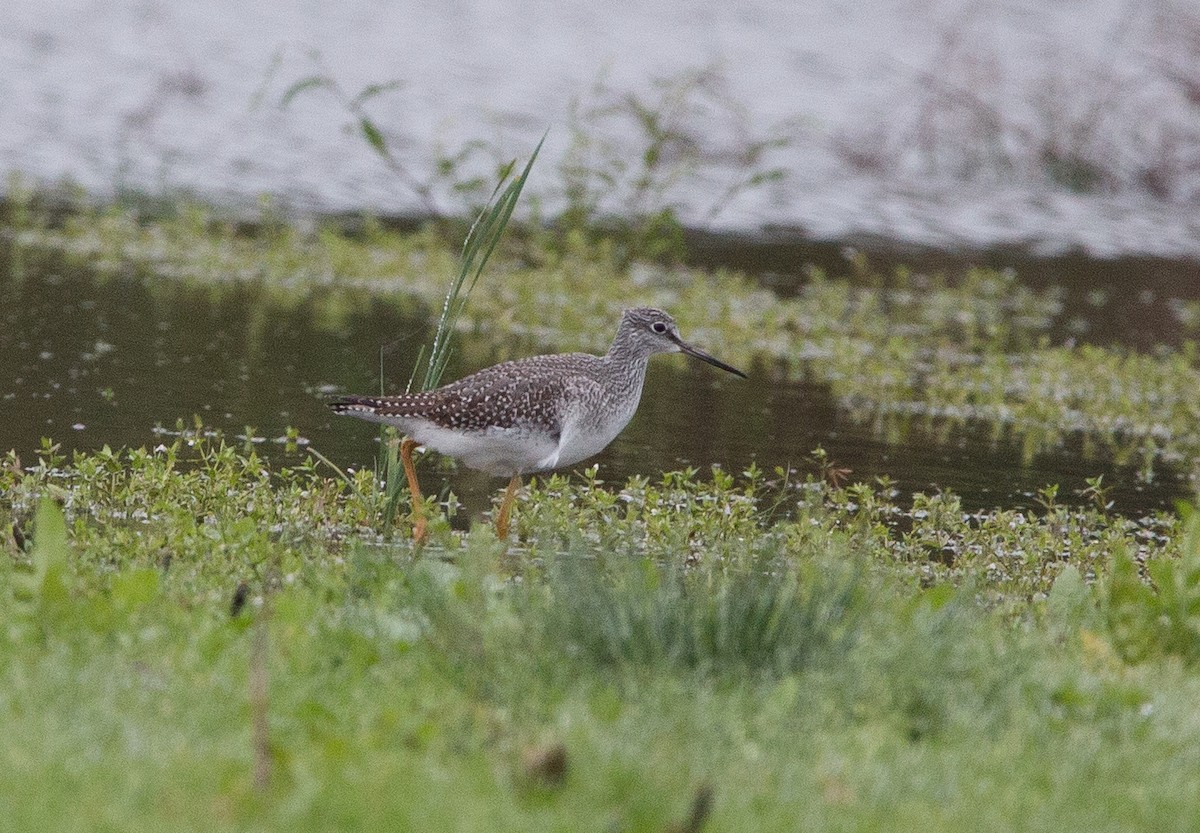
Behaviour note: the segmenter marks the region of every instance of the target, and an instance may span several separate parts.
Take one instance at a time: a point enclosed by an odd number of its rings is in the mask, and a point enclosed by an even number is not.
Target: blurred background
[[[501,161],[526,154],[548,129],[542,166],[529,188],[550,215],[571,199],[570,188],[591,188],[598,213],[620,213],[670,205],[691,228],[771,232],[816,240],[889,240],[952,249],[1017,245],[1044,255],[1072,250],[1105,257],[1134,254],[1195,258],[1200,251],[1200,11],[1192,0],[939,0],[694,2],[391,2],[92,0],[10,3],[4,11],[0,168],[45,181],[77,183],[90,194],[193,194],[207,201],[251,206],[264,193],[294,211],[370,211],[391,215],[459,212]],[[367,118],[403,176],[361,134]],[[577,177],[544,173],[551,164]]]

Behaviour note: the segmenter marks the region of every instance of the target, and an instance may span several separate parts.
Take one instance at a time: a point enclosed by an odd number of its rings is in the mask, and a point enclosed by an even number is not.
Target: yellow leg
[[[418,482],[412,457],[412,451],[418,444],[410,438],[404,437],[400,446],[400,454],[410,491],[414,521],[413,538],[419,544],[425,541],[427,533],[423,500]]]
[[[508,537],[511,508],[518,490],[521,484],[521,478],[519,474],[514,474],[507,487],[498,512],[495,525],[497,537],[503,540]]]

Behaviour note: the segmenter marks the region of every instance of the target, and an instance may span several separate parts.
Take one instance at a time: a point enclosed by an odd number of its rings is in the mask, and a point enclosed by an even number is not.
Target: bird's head
[[[745,374],[681,339],[675,320],[667,312],[654,308],[644,307],[625,310],[614,347],[619,346],[640,358],[659,353],[681,352],[746,379]]]

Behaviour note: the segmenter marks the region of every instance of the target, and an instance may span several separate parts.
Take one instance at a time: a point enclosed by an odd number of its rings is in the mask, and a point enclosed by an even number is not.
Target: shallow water
[[[602,215],[641,204],[635,185],[653,131],[678,136],[657,158],[650,209],[676,205],[685,221],[753,232],[783,225],[825,239],[868,233],[950,249],[1008,243],[1103,254],[1144,253],[1196,257],[1200,250],[1196,155],[1197,113],[1191,91],[1195,2],[1130,3],[1125,0],[846,3],[841,0],[568,4],[531,0],[438,4],[285,0],[110,3],[100,15],[90,0],[59,0],[53,3],[8,3],[0,33],[0,93],[6,120],[0,135],[0,176],[15,171],[43,182],[71,181],[97,196],[194,194],[206,201],[252,207],[265,194],[304,213],[346,210],[388,214],[429,209],[407,181],[420,181],[452,214],[462,205],[454,186],[493,174],[497,162],[523,156],[550,130],[529,190],[543,199],[542,215],[558,212],[570,185],[555,169],[582,155],[595,170]],[[411,176],[391,176],[337,94],[314,88],[283,105],[289,88],[314,74],[337,80],[347,98],[372,85],[399,82],[367,100],[365,109]],[[1075,181],[1046,154],[1075,147],[1084,169],[1099,165],[1100,185]],[[752,173],[781,175],[734,194],[726,190]],[[584,135],[597,144],[572,147]]]
[[[870,266],[873,273],[886,276],[898,269],[943,274],[953,280],[969,269],[980,267],[1014,271],[1023,286],[1057,292],[1062,306],[1046,334],[1054,343],[1073,341],[1104,345],[1123,345],[1143,351],[1161,346],[1173,347],[1200,334],[1196,303],[1200,301],[1200,260],[1137,256],[1098,258],[1077,252],[1041,257],[1019,248],[1007,247],[946,251],[875,239],[855,241],[815,241],[780,232],[771,235],[719,233],[690,231],[685,238],[689,263],[701,267],[733,267],[757,276],[783,297],[796,293],[803,284],[806,270],[818,268],[835,277],[854,273],[858,258]]]
[[[318,292],[291,299],[251,284],[196,288],[155,276],[133,275],[99,281],[44,255],[33,268],[26,263],[18,280],[8,258],[0,263],[0,450],[14,449],[29,463],[44,436],[70,449],[155,445],[182,419],[190,426],[194,416],[234,437],[250,425],[259,453],[283,461],[284,447],[274,441],[293,425],[304,439],[339,466],[371,466],[378,447],[378,429],[369,423],[333,416],[322,403],[328,393],[378,391],[381,344],[385,345],[384,370],[388,391],[402,390],[419,346],[427,340],[431,321],[408,301]],[[1087,477],[1103,474],[1119,512],[1135,514],[1168,507],[1186,492],[1178,478],[1163,470],[1152,484],[1140,483],[1134,470],[1084,456],[1078,441],[1023,465],[1018,437],[993,440],[988,426],[958,426],[918,419],[877,424],[857,421],[821,385],[784,383],[756,376],[744,381],[676,355],[652,360],[641,406],[631,425],[595,460],[603,480],[617,483],[634,474],[651,476],[688,465],[704,470],[715,463],[737,473],[753,462],[770,473],[777,466],[794,467],[800,477],[819,471],[810,454],[821,445],[835,466],[851,469],[851,481],[891,477],[902,494],[948,488],[961,496],[967,508],[1036,507],[1036,489],[1060,483],[1060,499],[1076,502]],[[464,469],[447,477],[427,469],[427,488],[448,483],[472,513],[485,508],[501,482]],[[455,378],[478,368],[453,362],[446,378]],[[505,357],[468,351],[482,365]]]

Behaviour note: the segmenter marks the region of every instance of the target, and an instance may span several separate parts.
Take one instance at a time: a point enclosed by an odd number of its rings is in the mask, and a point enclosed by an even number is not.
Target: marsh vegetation
[[[413,348],[401,359],[385,354],[384,386],[403,387],[457,262],[439,227],[402,233],[378,223],[297,225],[267,211],[252,225],[197,205],[146,217],[122,207],[53,212],[32,193],[7,204],[3,289],[15,383],[0,408],[59,419],[44,442],[23,433],[0,467],[0,595],[7,600],[0,640],[0,787],[17,828],[323,829],[388,825],[434,830],[715,830],[823,828],[1184,829],[1197,812],[1195,792],[1200,520],[1170,502],[1191,495],[1200,468],[1200,372],[1190,339],[1145,350],[1061,334],[1063,294],[997,270],[879,273],[860,258],[842,275],[813,271],[783,296],[741,272],[635,259],[602,237],[528,229],[498,248],[491,275],[460,313],[451,373],[532,351],[605,348],[622,305],[669,307],[696,340],[754,371],[751,386],[735,394],[664,366],[635,439],[592,468],[535,479],[521,499],[508,545],[477,522],[490,510],[490,483],[460,501],[465,474],[421,464],[445,484],[423,549],[407,541],[404,502],[388,505],[368,432],[335,449],[320,396],[339,387],[379,385],[378,343],[408,333]],[[1021,485],[964,495],[906,467],[908,447],[961,451],[988,483],[1013,473]],[[791,430],[802,398],[817,397],[855,439],[848,444]],[[683,392],[712,404],[698,421],[671,422]],[[171,385],[210,362],[226,388]],[[1169,307],[1186,334],[1196,319],[1187,301]],[[38,316],[40,335],[15,336],[20,314]],[[261,398],[273,400],[257,428],[242,416]],[[81,407],[78,431],[61,422],[64,401]],[[1054,460],[1070,460],[1070,480],[1044,476]],[[174,393],[137,398],[155,378]],[[66,364],[54,365],[55,344],[72,344]],[[126,332],[151,332],[146,352]],[[846,463],[855,442],[874,450]],[[207,335],[184,325],[207,319]]]

